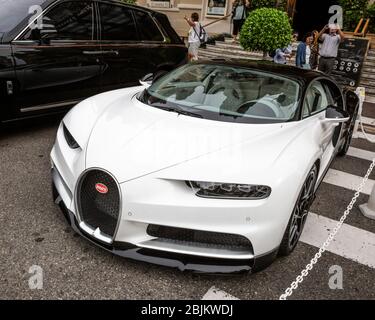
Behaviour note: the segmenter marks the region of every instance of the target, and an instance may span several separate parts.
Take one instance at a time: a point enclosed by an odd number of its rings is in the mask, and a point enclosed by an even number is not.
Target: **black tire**
[[[293,252],[297,245],[304,228],[309,211],[315,197],[315,189],[317,181],[318,175],[318,169],[317,165],[315,165],[310,171],[304,183],[294,208],[292,214],[280,245],[279,252],[279,256],[288,256]]]
[[[347,153],[349,149],[354,131],[355,126],[358,113],[358,109],[357,109],[354,114],[348,130],[347,136],[345,140],[345,142],[340,148],[338,152],[338,156],[340,157],[344,157]]]

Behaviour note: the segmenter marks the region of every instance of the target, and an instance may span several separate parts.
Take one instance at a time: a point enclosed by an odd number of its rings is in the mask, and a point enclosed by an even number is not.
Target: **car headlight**
[[[66,141],[70,148],[75,149],[81,148],[80,147],[79,145],[69,131],[66,127],[64,123],[63,125],[63,130]]]
[[[194,182],[190,181],[186,183],[193,189],[197,196],[208,198],[231,199],[258,200],[265,199],[269,197],[271,193],[271,188],[267,186],[258,185],[238,184],[222,183],[200,182]]]

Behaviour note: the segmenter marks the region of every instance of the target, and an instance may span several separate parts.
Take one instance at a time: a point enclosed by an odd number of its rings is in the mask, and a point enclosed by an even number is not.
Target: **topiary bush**
[[[251,12],[245,22],[240,33],[240,43],[245,50],[252,51],[261,51],[265,53],[273,51],[279,48],[283,48],[289,45],[292,39],[292,28],[287,15],[285,12],[272,8],[261,8]]]
[[[252,0],[251,3],[251,8],[254,9],[264,8],[265,7],[272,8],[276,7],[277,1],[275,0]]]

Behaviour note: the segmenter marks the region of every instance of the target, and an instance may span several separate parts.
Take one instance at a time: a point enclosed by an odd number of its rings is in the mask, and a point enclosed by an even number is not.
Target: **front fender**
[[[89,140],[92,131],[97,121],[104,113],[113,102],[123,98],[128,96],[132,96],[143,89],[145,87],[139,86],[106,92],[89,98],[79,103],[64,117],[63,122],[76,141],[77,141],[81,148],[85,148]]]

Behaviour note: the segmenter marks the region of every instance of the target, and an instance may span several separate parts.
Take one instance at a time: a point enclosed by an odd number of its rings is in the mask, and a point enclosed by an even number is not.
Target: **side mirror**
[[[146,75],[141,79],[140,78],[139,83],[143,86],[148,87],[152,85],[154,79],[154,75],[151,73],[150,73]]]
[[[348,122],[350,120],[350,116],[349,113],[336,107],[337,106],[328,106],[327,110],[326,108],[326,113],[324,122],[329,123],[336,123],[336,124]]]

